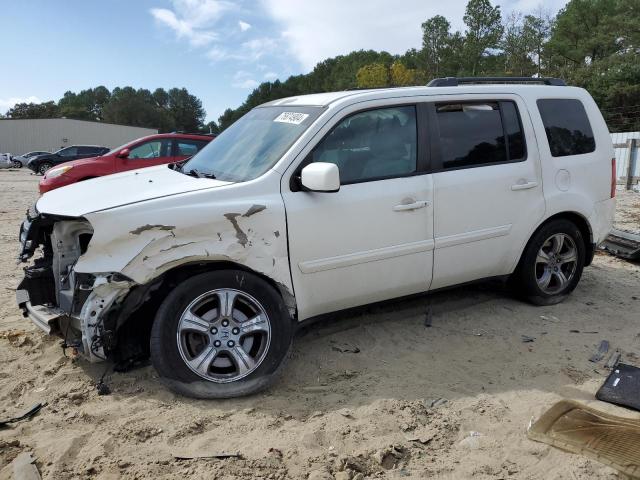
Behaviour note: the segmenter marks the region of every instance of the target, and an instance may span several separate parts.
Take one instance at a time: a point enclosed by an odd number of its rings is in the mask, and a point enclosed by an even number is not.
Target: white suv
[[[284,363],[297,323],[332,311],[448,287],[488,277],[510,277],[525,298],[546,306],[563,300],[576,286],[595,249],[611,228],[615,205],[615,169],[612,143],[605,123],[590,94],[554,79],[535,79],[536,84],[467,84],[459,79],[439,79],[430,86],[314,94],[274,101],[253,109],[183,165],[151,167],[78,183],[44,194],[21,227],[22,261],[29,259],[41,244],[43,255],[25,269],[25,278],[17,290],[18,304],[43,330],[65,336],[65,342],[95,361],[110,359],[123,363],[147,355],[167,385],[178,393],[201,398],[229,397],[254,392],[268,385]]]

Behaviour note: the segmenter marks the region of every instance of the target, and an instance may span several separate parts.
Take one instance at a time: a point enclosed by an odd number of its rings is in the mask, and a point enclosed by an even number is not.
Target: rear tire
[[[512,280],[518,291],[531,303],[543,306],[552,305],[562,302],[576,287],[581,277],[585,261],[585,245],[583,237],[579,229],[573,222],[561,218],[550,222],[538,230],[533,236],[527,246]]]
[[[38,172],[42,175],[44,175],[48,169],[49,170],[52,166],[53,165],[49,162],[44,162],[38,166]]]
[[[241,270],[221,270],[201,274],[191,278],[178,285],[164,301],[158,311],[152,329],[150,343],[151,361],[165,385],[178,394],[201,399],[230,398],[256,393],[266,388],[274,382],[288,354],[294,333],[293,322],[278,291],[256,275]]]

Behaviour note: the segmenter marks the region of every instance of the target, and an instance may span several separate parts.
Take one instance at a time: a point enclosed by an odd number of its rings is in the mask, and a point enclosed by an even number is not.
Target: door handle
[[[407,204],[403,204],[397,205],[393,207],[393,211],[399,212],[402,211],[409,211],[418,209],[423,208],[431,204],[430,203],[429,201],[417,201],[412,203]]]
[[[534,188],[538,186],[538,182],[532,181],[533,182],[528,182],[518,183],[514,185],[510,186],[512,191],[524,190]]]

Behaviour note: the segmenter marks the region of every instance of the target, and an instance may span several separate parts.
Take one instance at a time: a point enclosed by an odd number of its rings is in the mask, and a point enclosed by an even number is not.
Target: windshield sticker
[[[279,116],[274,119],[274,122],[288,123],[298,125],[302,123],[309,115],[309,114],[294,112],[282,112]]]

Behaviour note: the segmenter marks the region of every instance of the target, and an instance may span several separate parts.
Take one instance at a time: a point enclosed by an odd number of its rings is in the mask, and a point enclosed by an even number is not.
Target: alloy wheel
[[[266,357],[271,339],[271,328],[270,321],[263,306],[254,298],[246,293],[232,289],[217,289],[205,293],[191,302],[183,312],[178,323],[177,332],[177,342],[180,355],[189,369],[202,378],[215,383],[226,383],[240,380],[255,371]]]
[[[551,295],[557,294],[565,290],[575,275],[578,259],[578,251],[574,241],[569,235],[562,233],[556,233],[548,238],[540,248],[536,258],[535,272],[537,285],[544,293]]]

